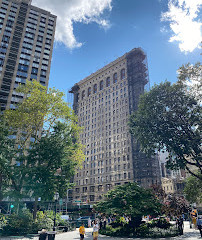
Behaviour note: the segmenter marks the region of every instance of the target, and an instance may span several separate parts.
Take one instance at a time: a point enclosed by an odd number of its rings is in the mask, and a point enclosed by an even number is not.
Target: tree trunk
[[[38,201],[38,197],[35,197],[35,199],[33,209],[33,219],[35,220],[36,219],[37,209]]]
[[[142,216],[134,216],[136,217],[131,217],[130,225],[135,228],[139,227],[141,223],[142,219]]]

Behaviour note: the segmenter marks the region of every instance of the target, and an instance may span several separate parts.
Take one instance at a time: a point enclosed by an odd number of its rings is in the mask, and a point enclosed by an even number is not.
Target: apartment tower
[[[31,5],[31,0],[0,0],[0,102],[1,112],[7,108],[15,108],[15,104],[19,102],[24,97],[14,91],[19,83],[25,84],[27,80],[37,79],[43,86],[48,86],[49,77],[52,53],[55,31],[56,21],[56,17],[49,12]]]
[[[73,199],[85,202],[93,203],[102,199],[104,193],[118,185],[134,181],[144,187],[148,187],[153,184],[158,184],[160,181],[160,171],[158,158],[148,158],[145,154],[141,153],[135,139],[130,135],[128,124],[130,114],[136,110],[138,106],[139,96],[144,93],[144,89],[148,82],[147,57],[141,48],[135,48],[121,57],[110,63],[101,69],[82,80],[73,86],[70,92],[74,94],[74,99],[73,108],[78,117],[79,125],[83,127],[83,131],[80,136],[80,140],[86,148],[85,152],[86,158],[83,164],[83,168],[78,171],[74,178],[75,186],[73,193]]]

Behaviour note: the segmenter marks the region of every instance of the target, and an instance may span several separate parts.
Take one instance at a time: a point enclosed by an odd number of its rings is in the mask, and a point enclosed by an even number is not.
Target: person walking
[[[83,222],[79,229],[80,236],[80,240],[83,240],[84,239],[85,231],[84,223]]]
[[[197,221],[197,226],[200,232],[202,238],[202,215],[199,215]]]
[[[100,231],[102,229],[103,225],[103,219],[101,217],[100,222],[99,226],[100,224]]]
[[[98,240],[98,236],[99,226],[96,220],[95,219],[93,226],[93,240]]]
[[[181,216],[177,218],[176,223],[177,226],[179,231],[180,235],[183,235],[183,226],[184,228],[183,217]]]
[[[106,217],[104,217],[103,226],[104,229],[106,229],[106,223],[107,225]]]
[[[91,218],[89,216],[88,221],[88,228],[92,227],[91,226]]]

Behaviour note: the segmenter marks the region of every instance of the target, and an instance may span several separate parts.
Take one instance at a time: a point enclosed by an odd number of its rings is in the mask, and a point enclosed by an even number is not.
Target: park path
[[[183,239],[190,240],[196,240],[200,239],[202,240],[202,238],[200,238],[200,235],[198,230],[192,229],[189,228],[189,222],[184,222],[185,227],[184,230],[184,235],[176,237],[170,238],[166,238],[166,240],[185,240]],[[76,229],[76,231],[69,232],[56,235],[56,239],[54,240],[78,240],[80,239],[78,231],[78,229]],[[125,240],[134,239],[132,238],[121,238],[111,237],[99,235],[99,236],[98,240]],[[93,240],[92,233],[92,228],[87,228],[86,231],[85,239],[83,240]],[[10,240],[10,238],[2,238],[0,237],[1,240]],[[137,238],[134,240],[144,240],[144,239]],[[165,238],[161,238],[157,240],[165,240]],[[21,238],[21,239],[25,240],[29,240],[26,238]],[[20,240],[20,238],[16,238],[14,239],[16,240]],[[34,238],[33,240],[38,240],[38,238]],[[147,238],[146,240],[152,240]],[[13,240],[13,238],[11,239]]]

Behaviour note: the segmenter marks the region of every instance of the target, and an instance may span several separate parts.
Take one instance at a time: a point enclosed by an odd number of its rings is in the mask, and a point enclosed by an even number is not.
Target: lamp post
[[[53,231],[57,230],[56,229],[56,220],[57,206],[57,202],[59,198],[59,193],[55,193],[54,197],[55,203],[55,209],[54,222]]]
[[[69,200],[69,191],[74,190],[72,189],[67,189],[67,193],[66,202],[66,216],[68,214],[67,207]]]

